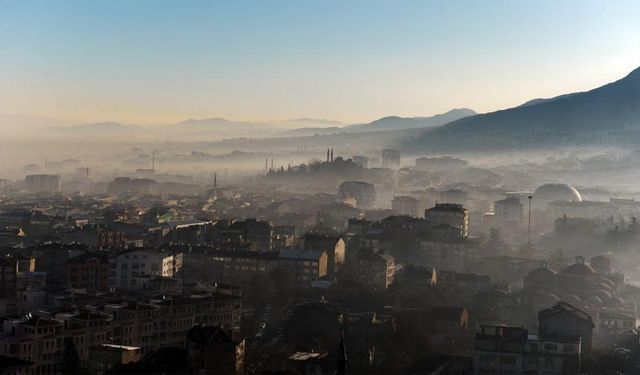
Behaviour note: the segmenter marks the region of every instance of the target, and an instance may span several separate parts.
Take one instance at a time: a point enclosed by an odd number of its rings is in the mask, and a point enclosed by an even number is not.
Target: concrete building
[[[540,311],[538,315],[539,327],[539,336],[577,337],[581,339],[583,359],[590,357],[592,348],[592,336],[594,325],[591,316],[587,313],[565,302],[558,302],[557,304],[549,308]]]
[[[85,289],[88,293],[92,293],[108,291],[109,285],[109,277],[110,267],[107,253],[92,253],[88,252],[71,258],[67,260],[66,272],[67,278],[67,283],[71,288],[78,289]]]
[[[221,329],[217,327],[195,325],[189,332],[187,336],[187,346],[189,367],[195,370],[197,374],[217,374],[240,375],[244,374],[245,340],[234,340],[226,333]]]
[[[382,168],[389,168],[396,169],[400,167],[401,159],[399,151],[394,149],[383,149],[382,152]]]
[[[522,224],[523,216],[523,205],[518,197],[514,196],[510,196],[494,202],[494,216],[495,224],[502,228],[516,228]]]
[[[100,230],[98,233],[98,245],[99,249],[104,250],[124,250],[126,247],[126,243],[127,239],[125,233],[121,231],[107,230]]]
[[[130,363],[139,361],[141,358],[141,350],[139,347],[110,344],[103,344],[89,348],[89,355],[88,368],[92,374],[102,375],[117,365]]]
[[[170,277],[174,277],[182,267],[183,257],[183,253],[164,253],[151,250],[140,249],[125,251],[110,259],[110,285],[114,287],[126,289],[134,286],[134,277],[144,275]]]
[[[517,327],[495,326],[480,326],[480,330],[476,335],[474,343],[473,366],[474,375],[495,374],[511,374],[515,375],[524,374],[524,355],[528,332],[525,328]]]
[[[465,238],[468,237],[469,229],[469,219],[467,210],[462,204],[440,203],[425,211],[425,219],[431,227],[436,227],[442,224],[447,224],[457,230],[461,238]]]
[[[488,374],[505,374],[522,375],[527,374],[544,375],[580,375],[581,343],[579,338],[548,337],[544,338],[537,335],[529,335],[528,330],[522,327],[481,325],[474,342],[473,367],[473,374],[477,375]]]
[[[404,215],[414,217],[418,217],[419,213],[418,209],[420,202],[419,200],[410,196],[397,196],[392,199],[392,209],[396,215]]]
[[[328,256],[328,261],[327,270],[328,274],[335,274],[345,262],[346,243],[340,236],[332,236],[323,234],[309,233],[304,236],[302,246],[305,251],[309,251],[326,252]]]
[[[385,290],[393,283],[395,271],[395,258],[387,254],[381,253],[375,253],[372,251],[362,250],[357,254],[355,259],[358,279],[366,286],[376,290]]]
[[[272,232],[272,243],[273,247],[277,249],[284,248],[289,248],[294,246],[296,239],[296,230],[295,226],[291,225],[282,225],[280,226],[274,226]]]
[[[375,185],[366,182],[356,181],[348,181],[340,184],[338,191],[338,201],[352,205],[357,208],[367,209],[374,207],[376,196]]]
[[[35,175],[30,175],[26,176],[25,181],[25,187],[28,192],[33,194],[44,193],[52,194],[61,192],[61,176],[57,175],[37,174]]]
[[[190,254],[186,255],[189,259],[195,257],[195,263],[201,262],[203,270],[193,270],[193,261],[189,260],[189,273],[201,272],[206,281],[220,283],[230,283],[238,285],[246,285],[255,280],[265,279],[270,277],[276,272],[287,274],[289,287],[305,289],[311,287],[311,282],[319,279],[328,274],[328,255],[326,251],[315,251],[299,249],[284,249],[280,251],[266,252],[234,251],[209,251],[201,256]]]
[[[218,326],[226,332],[232,332],[240,327],[242,312],[242,297],[214,293],[190,296],[167,296],[162,299],[153,299],[135,302],[122,306],[114,306],[117,318],[111,325],[113,332],[113,342],[123,345],[140,347],[143,356],[162,347],[168,347],[185,348],[187,341],[187,335],[194,325]]]
[[[278,267],[278,252],[272,252],[227,251],[209,251],[204,255],[204,259],[201,263],[202,267],[199,271],[207,281],[245,285],[256,278],[266,278]],[[195,255],[187,254],[190,259]]]
[[[356,155],[352,157],[352,159],[354,163],[362,168],[368,168],[369,164],[369,158],[365,156]]]
[[[328,271],[328,257],[327,252],[294,250],[285,250],[280,252],[278,260],[278,270],[287,274],[290,279],[290,285],[295,288],[300,289],[311,288],[311,282],[319,279],[326,275]]]
[[[249,247],[250,251],[270,251],[272,248],[272,238],[273,236],[272,229],[270,222],[253,219],[248,219],[243,221],[235,221],[230,225],[229,230],[236,230],[241,233],[242,239]]]

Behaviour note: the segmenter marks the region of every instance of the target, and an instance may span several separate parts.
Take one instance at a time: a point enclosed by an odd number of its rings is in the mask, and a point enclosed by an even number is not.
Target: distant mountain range
[[[190,141],[194,137],[200,137],[198,140],[206,139],[206,137],[212,137],[216,139],[239,137],[264,137],[279,130],[270,124],[239,121],[233,121],[222,118],[209,118],[207,119],[190,119],[176,124],[164,126],[162,131],[175,136],[177,140],[185,139]]]
[[[91,132],[110,133],[115,132],[140,131],[144,131],[144,128],[134,125],[126,125],[116,122],[101,122],[97,123],[93,123],[70,126],[57,126],[44,128],[44,130],[49,132],[66,133],[80,133]]]
[[[472,109],[464,108],[459,109],[454,109],[442,114],[438,114],[430,117],[422,117],[404,118],[396,116],[390,116],[382,118],[366,124],[349,125],[343,128],[346,132],[381,131],[437,127],[459,119],[465,118],[477,114]]]
[[[282,132],[279,136],[300,136],[323,135],[341,133],[354,133],[380,131],[390,131],[412,129],[437,127],[456,120],[477,114],[473,110],[465,108],[451,110],[445,113],[429,117],[418,117],[406,118],[395,116],[384,117],[369,123],[348,125],[340,127],[311,127],[295,129]]]
[[[106,137],[111,137],[119,140],[123,138],[134,137],[138,140],[147,138],[151,140],[157,140],[169,139],[177,141],[211,141],[232,138],[300,137],[318,135],[326,135],[344,133],[357,133],[417,129],[438,126],[451,121],[475,114],[471,109],[455,109],[446,113],[428,117],[403,118],[395,116],[385,117],[370,123],[363,124],[347,125],[337,121],[321,119],[305,118],[286,120],[275,123],[263,123],[227,120],[223,118],[189,119],[178,123],[160,126],[146,127],[135,125],[127,125],[116,122],[104,122],[67,126],[50,126],[42,129],[51,136],[66,137]],[[294,126],[305,126],[299,128],[289,129]]]
[[[337,121],[307,118],[303,118],[270,123],[232,121],[221,118],[191,119],[178,123],[152,127],[146,127],[109,122],[69,126],[55,126],[44,129],[49,135],[85,137],[93,136],[103,139],[132,139],[188,141],[216,141],[233,138],[265,139],[263,144],[287,144],[291,142],[288,138],[295,137],[297,142],[302,142],[302,138],[313,136],[327,137],[322,142],[336,145],[341,142],[351,148],[358,146],[358,142],[394,142],[390,145],[408,151],[419,151],[494,150],[498,148],[547,147],[569,145],[631,144],[635,147],[640,144],[640,67],[622,79],[589,91],[572,93],[546,99],[533,99],[516,107],[484,114],[478,114],[467,108],[455,109],[435,116],[406,118],[391,116],[363,124],[345,125]],[[34,119],[0,116],[7,123],[39,123]]]
[[[567,94],[548,99],[535,99],[517,107],[463,118],[449,123],[439,128],[426,130],[403,146],[413,149],[444,149],[461,148],[484,149],[498,147],[540,146],[564,144],[593,144],[599,142],[629,142],[633,140],[640,141],[640,67],[622,79],[589,91]]]

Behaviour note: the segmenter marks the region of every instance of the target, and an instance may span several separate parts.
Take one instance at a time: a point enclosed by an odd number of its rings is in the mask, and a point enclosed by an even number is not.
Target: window
[[[516,363],[516,358],[514,357],[501,357],[500,359],[500,363],[506,365],[515,365]]]
[[[544,344],[544,350],[549,350],[554,351],[558,349],[558,348],[557,344],[553,343],[548,343]]]

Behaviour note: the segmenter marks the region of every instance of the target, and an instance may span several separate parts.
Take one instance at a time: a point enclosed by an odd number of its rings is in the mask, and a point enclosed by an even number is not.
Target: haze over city
[[[640,374],[640,1],[156,1],[0,0],[0,374],[330,375],[425,374],[523,375]]]

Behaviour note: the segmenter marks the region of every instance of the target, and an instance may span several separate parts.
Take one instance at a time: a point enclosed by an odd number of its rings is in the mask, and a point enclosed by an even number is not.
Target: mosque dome
[[[550,281],[557,273],[549,268],[545,266],[534,270],[530,272],[527,276],[528,279],[534,281]]]
[[[566,184],[552,183],[543,185],[537,188],[533,194],[533,199],[534,201],[550,203],[556,201],[571,201],[578,202],[583,200],[579,192],[573,186]]]
[[[574,263],[563,270],[563,273],[578,276],[591,276],[595,274],[595,271],[590,266],[583,263]]]

